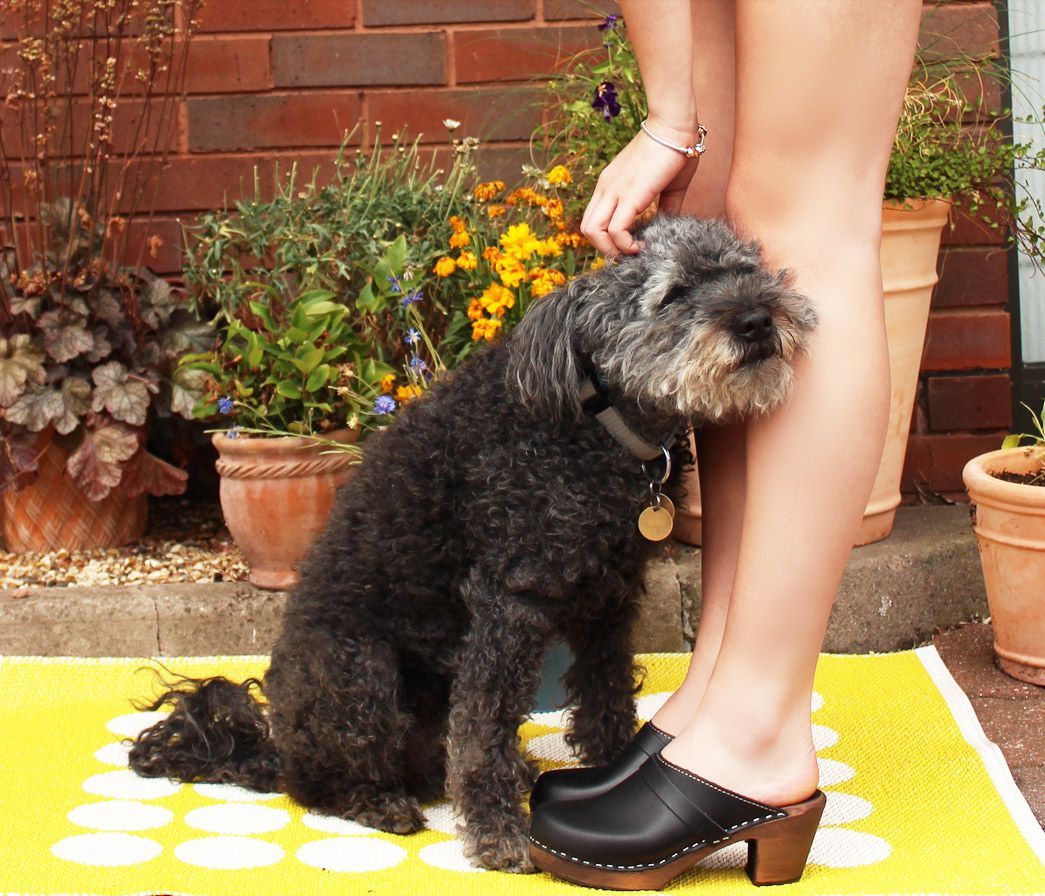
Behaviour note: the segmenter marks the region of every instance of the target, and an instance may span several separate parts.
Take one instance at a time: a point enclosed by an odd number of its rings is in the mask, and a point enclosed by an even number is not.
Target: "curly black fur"
[[[783,400],[790,382],[790,360],[816,321],[807,303],[758,265],[758,250],[715,222],[676,219],[654,223],[643,235],[647,249],[536,303],[510,337],[443,379],[367,444],[366,458],[339,495],[328,525],[301,570],[264,683],[271,740],[260,712],[249,709],[247,689],[207,682],[194,694],[177,691],[173,716],[142,735],[131,757],[133,769],[191,780],[229,780],[252,787],[277,785],[304,806],[393,832],[416,831],[423,823],[420,803],[448,792],[462,817],[465,851],[486,868],[530,869],[522,798],[533,783],[533,770],[518,749],[518,725],[533,708],[543,652],[556,637],[567,641],[576,659],[564,680],[573,710],[569,740],[586,762],[608,762],[627,744],[636,726],[631,629],[636,615],[643,567],[655,547],[638,536],[635,519],[648,500],[648,486],[636,460],[576,405],[576,388],[586,365],[596,366],[615,404],[634,429],[658,441],[698,420],[749,412]],[[773,317],[772,348],[753,355],[736,333],[738,316],[755,307]],[[680,455],[664,491],[678,499]]]

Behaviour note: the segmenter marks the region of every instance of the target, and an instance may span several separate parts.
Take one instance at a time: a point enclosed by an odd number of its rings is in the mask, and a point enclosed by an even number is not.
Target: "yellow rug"
[[[154,686],[151,674],[139,671],[146,660],[0,658],[0,894],[123,896],[134,894],[187,894],[191,896],[294,896],[301,894],[487,895],[591,893],[542,875],[523,876],[477,871],[462,858],[448,805],[428,807],[429,830],[410,836],[394,836],[303,811],[279,794],[257,794],[222,785],[188,785],[139,778],[127,769],[125,739],[153,719],[131,711],[128,698],[148,696]],[[997,748],[985,739],[969,704],[931,647],[916,651],[871,657],[823,656],[818,672],[812,714],[827,808],[802,882],[774,889],[774,894],[1026,894],[1045,892],[1045,838],[1015,786]],[[671,885],[668,891],[723,896],[752,891],[743,871],[743,844],[716,855]],[[640,715],[648,718],[680,680],[688,657],[681,655],[644,656],[648,673],[640,699]],[[567,763],[559,713],[543,713],[523,727],[529,751],[550,768]],[[195,676],[223,673],[235,678],[262,673],[265,658],[168,659],[170,669]]]

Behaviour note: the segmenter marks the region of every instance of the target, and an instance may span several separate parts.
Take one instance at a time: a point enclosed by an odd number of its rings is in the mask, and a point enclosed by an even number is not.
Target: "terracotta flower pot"
[[[212,438],[220,456],[216,465],[221,478],[220,491],[221,506],[227,527],[250,567],[249,581],[262,588],[280,590],[294,586],[298,577],[296,566],[304,557],[325,526],[332,506],[336,489],[349,478],[355,458],[349,452],[324,453],[327,449],[304,438],[255,438],[242,436],[233,440],[221,432]],[[359,430],[341,430],[324,437],[346,444],[355,443]]]
[[[963,478],[975,510],[974,524],[995,637],[995,651],[1002,669],[1017,679],[1045,687],[1045,487],[1004,481],[993,475],[1004,472],[1024,474],[1041,470],[1041,462],[1034,448],[1015,448],[989,452],[973,459],[964,467]]]
[[[2,496],[2,536],[5,549],[12,553],[43,552],[64,549],[71,551],[114,548],[142,538],[146,529],[148,509],[146,494],[130,496],[117,485],[102,501],[90,501],[77,486],[66,470],[70,450],[60,442],[43,435],[36,479],[25,488],[4,492]]]
[[[950,203],[943,200],[912,200],[908,203],[884,203],[881,260],[891,378],[890,414],[886,441],[880,466],[855,544],[862,545],[883,539],[890,533],[901,498],[899,487],[916,393],[922,352],[933,289],[938,279],[936,264],[942,231],[950,212]],[[683,482],[689,496],[679,506],[675,524],[676,536],[690,544],[700,544],[701,514],[696,471]]]

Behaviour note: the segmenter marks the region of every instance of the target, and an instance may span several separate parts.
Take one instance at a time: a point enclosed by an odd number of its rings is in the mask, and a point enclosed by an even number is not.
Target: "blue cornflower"
[[[226,433],[226,438],[231,439],[235,439],[240,437],[241,433],[239,426],[233,425]]]
[[[608,14],[602,23],[597,26],[598,30],[602,31],[609,30],[614,30],[618,20],[618,16],[614,14]]]
[[[405,342],[410,345],[415,345],[419,342],[420,334],[416,328],[410,327],[404,337]]]
[[[602,112],[603,117],[607,121],[620,114],[621,108],[617,98],[616,86],[611,82],[603,80],[595,89],[595,94],[592,104],[593,108]]]
[[[231,398],[225,397],[218,398],[218,410],[224,415],[229,415],[233,412],[234,406],[234,402]]]
[[[418,356],[414,356],[409,362],[409,366],[413,369],[420,372],[427,369],[426,364],[423,359]]]
[[[391,284],[393,291],[397,294],[401,294],[402,288],[401,283],[399,279],[396,275],[390,275],[386,277],[387,281]]]
[[[390,395],[379,395],[374,403],[373,410],[375,414],[385,415],[393,413],[396,409],[396,402]]]
[[[408,307],[412,303],[421,301],[423,297],[422,293],[418,290],[411,288],[407,294],[402,297],[401,303],[404,308]]]

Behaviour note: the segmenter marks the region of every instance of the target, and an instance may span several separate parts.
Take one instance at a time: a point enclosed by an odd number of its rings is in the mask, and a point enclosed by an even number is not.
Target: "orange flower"
[[[450,223],[455,233],[465,232],[467,229],[467,222],[458,216],[455,215],[450,217]]]
[[[414,384],[410,384],[401,386],[396,389],[395,398],[401,403],[406,403],[415,398],[419,397],[423,392],[422,388],[418,385]]]
[[[500,250],[497,246],[487,246],[482,253],[484,260],[495,263],[497,261],[502,257]]]
[[[456,259],[456,265],[461,270],[469,271],[477,269],[478,263],[476,255],[470,251],[462,251]]]
[[[506,209],[504,205],[490,205],[487,209],[488,217],[492,220],[502,216],[506,213]]]
[[[473,341],[483,340],[492,341],[503,326],[503,322],[499,319],[495,318],[482,318],[473,322],[473,326],[472,337]]]
[[[381,379],[380,384],[381,392],[384,394],[390,393],[398,376],[394,373],[387,374]]]
[[[471,237],[467,231],[463,229],[454,232],[449,239],[449,245],[451,248],[460,249],[471,244]]]
[[[467,313],[469,320],[475,321],[483,317],[483,306],[481,300],[478,298],[473,298],[468,306]]]
[[[567,186],[572,182],[572,178],[567,168],[562,165],[557,165],[547,173],[546,178],[550,184],[560,186]]]
[[[444,278],[453,274],[456,269],[457,264],[453,258],[448,256],[443,256],[438,259],[432,271],[439,277]]]
[[[496,317],[502,317],[507,309],[514,307],[515,301],[514,293],[499,284],[491,283],[484,292],[479,300],[482,309]]]
[[[474,191],[474,197],[480,201],[487,201],[491,200],[501,191],[505,189],[505,182],[498,180],[478,184]]]

